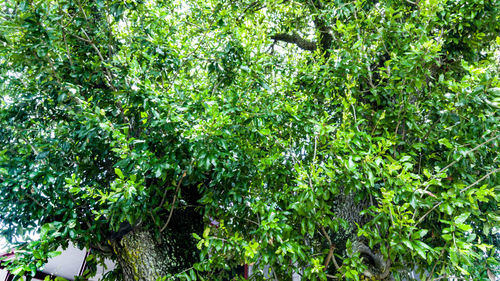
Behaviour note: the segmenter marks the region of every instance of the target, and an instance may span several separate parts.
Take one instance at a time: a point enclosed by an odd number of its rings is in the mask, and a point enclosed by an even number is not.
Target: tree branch
[[[180,187],[184,178],[185,177],[187,172],[185,170],[184,172],[178,183],[171,206],[170,212],[167,220],[163,227],[160,230],[160,232],[163,232],[165,230],[169,223],[171,219],[176,201],[177,200],[177,196],[180,189]]]
[[[480,182],[487,178],[491,175],[499,171],[500,171],[500,167],[489,172],[485,175],[473,183],[461,190],[460,189],[460,193],[462,193],[466,191],[472,187],[476,185]],[[425,217],[444,202],[445,201],[441,201],[437,203],[418,220],[414,225],[415,226],[422,222]]]
[[[330,54],[328,51],[332,46],[333,41],[333,37],[331,33],[331,29],[330,28],[320,14],[320,10],[323,8],[320,0],[310,0],[309,2],[310,10],[316,15],[313,20],[314,23],[319,36],[319,46],[321,53],[323,53],[325,58],[329,58]]]
[[[445,171],[452,166],[460,161],[464,156],[477,150],[483,146],[496,139],[500,137],[500,134],[497,135],[491,138],[476,146],[470,150],[467,151],[463,154],[458,157],[459,158],[450,163],[446,166],[438,171],[436,175],[438,175]],[[430,186],[431,181],[430,180],[424,185],[425,187],[423,191],[425,192]],[[438,176],[434,176],[435,179]],[[423,197],[423,192],[422,195]]]
[[[461,190],[460,189],[460,193],[462,193],[466,191],[472,187],[476,185],[480,182],[487,178],[491,175],[495,173],[500,171],[500,167],[489,172],[485,175],[473,183]]]
[[[25,194],[25,196],[32,200],[32,201],[40,207],[46,210],[48,209],[44,206],[37,200],[32,196],[29,194]]]
[[[276,41],[281,41],[294,44],[296,45],[303,50],[314,51],[316,50],[317,46],[315,42],[307,40],[301,37],[297,34],[296,33],[292,34],[280,33],[279,33],[272,35],[271,38]]]
[[[483,146],[496,139],[500,137],[500,134],[497,135],[489,139],[478,145],[472,149],[466,152],[465,154],[468,154],[473,152],[477,150]],[[446,170],[455,164],[459,161],[465,156],[461,155],[458,159],[452,162],[445,167],[441,169],[438,173],[440,173]]]
[[[335,267],[338,272],[340,268],[336,261],[334,254],[335,247],[326,231],[323,226],[321,226],[321,230],[323,234],[326,238],[330,247],[328,255],[325,262],[325,270],[326,270],[329,264],[330,260],[332,260]]]

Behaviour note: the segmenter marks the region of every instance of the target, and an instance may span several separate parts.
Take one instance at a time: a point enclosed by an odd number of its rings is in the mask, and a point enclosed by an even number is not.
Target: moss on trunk
[[[112,243],[115,256],[118,263],[121,267],[124,281],[151,281],[167,275],[178,273],[199,261],[199,251],[196,247],[197,240],[193,238],[193,233],[201,234],[203,230],[203,225],[202,216],[196,211],[191,208],[180,208],[175,210],[174,215],[168,226],[163,232],[159,233],[158,228],[153,225],[146,224],[141,227],[137,227]]]
[[[168,255],[169,253],[163,251],[162,243],[155,238],[151,232],[141,229],[136,229],[126,235],[118,242],[114,246],[118,261],[123,273],[123,281],[144,281],[155,280],[166,275],[175,264],[175,258]]]

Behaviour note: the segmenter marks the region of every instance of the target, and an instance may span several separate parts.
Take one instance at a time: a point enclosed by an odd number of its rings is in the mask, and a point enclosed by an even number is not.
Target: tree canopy
[[[123,0],[5,0],[0,5],[0,233],[19,249],[8,267],[16,274],[31,274],[70,242],[93,251],[86,274],[91,275],[102,257],[114,259],[119,267],[107,276],[108,280],[220,280],[236,264],[254,264],[256,269],[269,265],[275,278],[288,281],[293,272],[301,272],[303,280],[408,279],[411,271],[428,280],[456,277],[481,281],[499,272],[499,186],[500,18],[498,0],[332,1],[310,0],[253,1],[193,0],[185,1]]]

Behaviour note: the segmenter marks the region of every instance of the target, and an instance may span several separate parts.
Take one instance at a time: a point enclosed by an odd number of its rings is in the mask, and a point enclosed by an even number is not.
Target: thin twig
[[[274,269],[271,267],[271,270],[273,274],[275,280],[278,280],[278,278]]]
[[[105,64],[105,60],[100,51],[95,44],[90,38],[84,29],[82,27],[81,31],[83,32],[87,39],[89,43],[92,47],[97,53],[100,59],[104,69],[106,72],[107,76],[108,84],[113,91],[116,91],[116,89],[112,83],[113,79],[112,81],[113,78],[110,71],[109,70],[104,64]]]
[[[151,210],[150,209],[149,213],[152,219],[154,224],[156,225],[157,223],[155,218]],[[161,230],[160,227],[159,230]]]
[[[460,189],[460,193],[462,193],[466,191],[470,188],[476,185],[480,182],[487,178],[491,175],[499,171],[500,171],[500,167],[489,172],[485,175],[473,183],[461,190]],[[434,208],[431,209],[423,215],[415,225],[415,226],[419,224],[426,216],[443,203],[445,201],[441,201],[439,202],[432,207]]]
[[[317,150],[317,134],[314,138],[314,149],[313,160],[314,164],[316,162]]]
[[[433,267],[429,275],[429,279],[428,277],[427,281],[430,281],[434,273],[435,269],[438,264],[437,262],[436,262]],[[444,248],[441,252],[440,257],[439,255],[439,260],[445,252],[445,250]]]
[[[87,43],[91,43],[91,41],[87,39],[72,33],[70,33],[68,34],[78,39]]]
[[[481,147],[496,139],[500,137],[500,134],[493,137],[478,145],[472,149],[466,152],[465,154],[467,154],[471,153],[475,151]],[[458,159],[452,162],[439,171],[439,173],[443,172],[444,171],[455,164],[464,157],[461,155]]]
[[[74,35],[78,38],[90,44],[92,47],[97,53],[103,65],[104,70],[105,70],[108,82],[108,86],[114,91],[116,91],[116,89],[112,83],[112,78],[113,78],[109,70],[104,64],[105,64],[105,60],[100,51],[97,47],[92,39],[91,39],[83,28],[81,28],[81,32],[82,31],[86,38],[87,39]],[[79,0],[77,1],[79,9],[83,15],[87,24],[90,24],[89,20],[86,14],[84,9],[83,9],[80,1]]]
[[[395,129],[394,135],[397,135],[399,130],[399,127],[402,121],[404,121],[404,118],[400,118],[402,111],[401,113],[403,106],[403,104],[401,104],[397,119],[399,120]],[[406,108],[404,112],[403,110],[403,114],[404,114],[406,110]]]
[[[246,221],[254,224],[258,226],[259,226],[259,223],[250,219],[241,217],[236,215],[233,215],[234,217],[245,220]]]
[[[26,196],[32,200],[36,204],[40,207],[46,210],[46,207],[41,204],[41,203],[32,196],[30,194],[26,194]]]
[[[382,118],[382,115],[385,114],[385,109],[384,111],[381,115],[377,120],[370,134],[370,135],[374,136],[373,135],[379,123]]]
[[[320,228],[323,234],[327,240],[330,247],[328,256],[327,257],[325,263],[325,271],[331,259],[337,271],[340,269],[340,268],[336,261],[335,257],[333,253],[335,248],[335,246],[323,226],[320,227]]]
[[[58,73],[56,71],[55,66],[53,60],[49,57],[51,56],[47,56],[47,61],[48,61],[51,68],[51,70],[53,74],[53,75],[56,79],[57,82],[61,85],[62,85],[62,82],[60,78]]]
[[[320,228],[323,234],[327,240],[329,245],[330,246],[334,245],[333,244],[328,234],[322,225],[321,227],[320,225]]]
[[[168,190],[169,189],[165,188],[163,193],[162,198],[159,205],[158,204],[158,208],[162,207],[165,202],[166,198],[166,197]]]
[[[356,124],[357,122],[356,110],[354,105],[352,102],[351,105],[353,112],[354,121],[356,125],[357,130],[360,132],[359,125],[360,124]]]
[[[421,217],[414,226],[418,225],[421,221],[422,222],[425,217],[440,205],[444,202],[442,201],[438,203],[432,208]]]
[[[259,4],[259,1],[255,1],[251,3],[250,3],[238,17],[237,19],[238,23],[243,17],[246,13],[247,11],[253,8]]]
[[[470,150],[464,153],[468,154],[475,151],[481,147],[496,139],[500,136],[500,134],[495,136],[476,146]],[[432,179],[436,178],[436,175],[438,175],[449,168],[455,164],[460,160],[463,158],[462,154],[459,158],[445,166],[444,168],[440,169],[438,173],[432,177]],[[492,171],[471,185],[460,191],[461,193],[466,190],[475,185],[486,178],[486,177],[499,170],[497,169],[493,171]],[[432,209],[427,212],[419,219],[415,225],[415,226],[419,224],[425,217],[437,207],[443,203],[442,201],[438,203],[432,208]],[[421,198],[425,192],[426,193],[427,189],[430,187],[432,180],[431,182],[431,178],[424,186],[425,187],[421,193]],[[413,215],[413,219],[414,219],[416,215],[416,211]]]
[[[72,59],[70,55],[68,43],[67,42],[65,29],[63,27],[62,21],[59,21],[61,28],[61,29],[63,40],[65,47],[67,56],[70,63],[71,70],[72,68],[73,70],[73,63]],[[62,11],[63,10],[59,9],[60,13],[62,13]]]
[[[84,9],[83,9],[80,1],[78,0],[77,0],[78,6],[84,17],[88,24],[89,21]]]
[[[181,178],[178,183],[171,206],[170,212],[167,220],[163,227],[160,230],[160,232],[163,232],[168,225],[171,219],[176,201],[177,200],[177,196],[180,189],[181,184],[183,180],[186,175],[187,171],[184,171],[184,172]]]
[[[485,175],[473,183],[461,190],[460,189],[460,193],[462,193],[466,191],[470,188],[476,185],[480,182],[487,178],[491,175],[499,171],[500,171],[500,167],[489,172]]]
[[[481,147],[496,139],[500,137],[500,134],[491,138],[480,144],[468,151],[463,154],[468,154],[473,152],[477,150]],[[450,163],[446,166],[438,171],[437,175],[441,174],[443,172],[455,164],[459,161],[465,156],[461,155],[460,156],[460,157],[454,161]],[[424,191],[423,189],[422,195],[423,197],[424,192],[429,188],[431,180],[425,185]]]

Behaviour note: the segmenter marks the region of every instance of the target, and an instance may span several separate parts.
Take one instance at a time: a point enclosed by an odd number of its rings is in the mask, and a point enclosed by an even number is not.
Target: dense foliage
[[[274,276],[287,281],[294,271],[303,274],[303,280],[324,280],[331,278],[358,280],[363,276],[376,279],[405,278],[412,272],[433,278],[455,276],[483,281],[499,271],[499,119],[500,86],[499,73],[500,16],[498,0],[354,1],[287,0],[277,1],[33,0],[7,0],[0,3],[0,232],[20,249],[17,261],[8,265],[16,274],[31,273],[70,241],[81,247],[93,248],[96,257],[88,260],[92,266],[101,257],[118,258],[109,246],[126,234],[122,228],[142,228],[159,236],[167,234],[184,242],[177,254],[185,259],[172,268],[168,278],[216,280],[236,264],[270,265]]]

